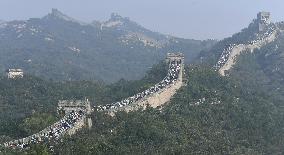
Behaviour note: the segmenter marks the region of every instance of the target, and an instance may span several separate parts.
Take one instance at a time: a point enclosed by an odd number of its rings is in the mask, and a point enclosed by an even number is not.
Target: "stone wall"
[[[24,138],[19,139],[8,142],[5,143],[4,146],[7,147],[11,146],[11,144],[18,144],[19,142],[22,143],[27,143],[32,141],[32,139],[39,139],[39,141],[43,141],[42,137],[44,137],[42,136],[48,134],[50,130],[48,129],[54,128],[54,127],[59,125],[61,121],[62,120],[60,120],[55,123],[49,126],[37,133]],[[75,123],[74,127],[73,127],[65,132],[65,134],[73,135],[76,131],[83,127],[85,124],[86,117],[84,115],[79,121]]]
[[[277,37],[279,32],[278,30],[275,30],[272,34],[262,40],[260,40],[256,42],[253,44],[241,44],[236,46],[232,49],[228,59],[226,63],[219,69],[219,73],[223,76],[227,75],[226,74],[226,71],[230,70],[236,62],[237,58],[242,52],[247,51],[253,52],[255,49],[259,49],[264,46],[268,44],[269,43],[273,42]]]
[[[139,101],[121,108],[115,110],[109,111],[109,114],[113,116],[115,115],[115,112],[120,111],[127,111],[125,112],[134,111],[140,109],[140,108],[145,109],[146,109],[147,106],[155,108],[160,107],[169,102],[172,97],[174,96],[178,89],[180,89],[183,85],[183,80],[184,66],[184,62],[182,58],[182,63],[180,72],[178,78],[178,80],[173,84],[159,91],[158,92],[146,97],[146,98],[139,100]],[[167,61],[171,61],[171,59],[167,59]],[[181,59],[179,56],[178,59]]]

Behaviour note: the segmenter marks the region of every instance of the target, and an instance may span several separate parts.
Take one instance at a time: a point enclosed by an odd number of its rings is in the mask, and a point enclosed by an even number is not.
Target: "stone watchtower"
[[[78,129],[86,125],[90,128],[92,127],[92,121],[90,117],[92,111],[90,103],[91,102],[87,99],[83,100],[59,100],[58,106],[57,111],[58,109],[58,112],[62,111],[66,114],[68,114],[72,112],[73,111],[78,112],[80,111],[84,113],[85,115],[83,120],[78,125]],[[75,133],[77,129],[75,128],[73,132],[72,130],[70,134],[71,134]]]
[[[258,28],[259,32],[264,31],[267,26],[268,25],[269,25],[271,21],[270,16],[270,12],[260,12],[257,14]]]
[[[12,79],[23,78],[24,74],[23,70],[21,69],[8,69],[7,68],[6,73],[8,79]]]
[[[184,61],[184,54],[182,53],[167,53],[167,56],[166,61],[169,62],[179,60],[181,60],[183,65]]]
[[[166,62],[170,64],[171,62],[175,62],[180,61],[181,63],[181,67],[182,67],[179,77],[179,78],[182,82],[183,78],[184,64],[184,54],[182,53],[167,53],[167,55]]]

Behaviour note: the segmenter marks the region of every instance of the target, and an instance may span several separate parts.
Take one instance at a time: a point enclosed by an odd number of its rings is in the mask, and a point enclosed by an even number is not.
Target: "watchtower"
[[[167,53],[167,56],[166,61],[169,63],[173,61],[177,61],[181,60],[182,65],[184,62],[184,54],[182,53]]]
[[[183,78],[184,64],[184,54],[179,52],[177,53],[167,53],[167,55],[166,62],[170,64],[169,65],[174,62],[175,63],[180,62],[181,64],[181,71],[179,75],[179,78],[182,82]]]
[[[271,21],[270,16],[270,12],[260,12],[257,14],[258,28],[259,32],[264,31],[267,25],[269,25]]]
[[[92,121],[90,117],[92,111],[90,103],[91,102],[87,99],[83,100],[59,100],[58,105],[58,109],[57,107],[58,112],[63,111],[64,111],[65,114],[68,114],[72,112],[72,111],[79,112],[79,111],[83,112],[86,116],[84,123],[88,125],[89,128],[93,127],[92,126]]]
[[[21,69],[8,69],[6,70],[7,78],[10,79],[23,78],[24,74],[23,70]]]

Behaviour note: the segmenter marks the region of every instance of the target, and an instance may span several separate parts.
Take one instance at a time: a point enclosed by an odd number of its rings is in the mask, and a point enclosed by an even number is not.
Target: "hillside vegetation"
[[[92,103],[92,105],[102,105],[111,103],[122,99],[128,97],[148,88],[162,79],[167,74],[167,66],[163,61],[160,64],[154,65],[145,77],[137,81],[128,81],[123,79],[111,85],[106,85],[101,83],[89,81],[80,81],[60,82],[43,80],[36,77],[27,75],[22,79],[8,79],[5,77],[0,77],[0,105],[1,109],[0,118],[0,134],[2,138],[0,136],[0,142],[6,141],[7,139],[24,137],[37,132],[51,124],[63,116],[58,116],[56,111],[58,100],[69,99],[81,99],[88,98]]]
[[[260,89],[252,85],[246,85],[237,80],[221,76],[216,72],[204,67],[192,66],[187,69],[187,75],[190,79],[186,86],[179,91],[167,106],[160,111],[156,109],[149,108],[145,111],[131,112],[130,113],[120,112],[114,117],[111,117],[102,113],[94,113],[93,118],[94,127],[90,130],[83,130],[76,135],[71,137],[67,137],[60,143],[55,145],[54,152],[62,154],[149,154],[279,154],[283,153],[284,121],[284,110],[279,103],[284,101],[276,95],[267,94],[264,89]],[[43,148],[49,148],[49,145],[39,145],[29,151],[38,151]]]
[[[201,67],[191,67],[188,74],[190,81],[184,88],[180,90],[168,105],[164,107],[162,111],[150,108],[144,111],[126,113],[122,112],[113,117],[99,113],[93,114],[94,127],[90,130],[86,130],[81,132],[75,136],[64,140],[55,151],[61,154],[168,154],[279,154],[284,151],[282,147],[283,145],[284,110],[279,108],[278,100],[273,96],[267,95],[263,90],[252,88],[247,88],[232,79],[221,77],[214,71]]]

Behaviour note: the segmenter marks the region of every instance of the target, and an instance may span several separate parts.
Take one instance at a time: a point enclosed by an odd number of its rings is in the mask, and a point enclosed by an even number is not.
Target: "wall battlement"
[[[24,74],[23,70],[21,69],[8,69],[6,70],[7,78],[10,79],[23,78]]]

